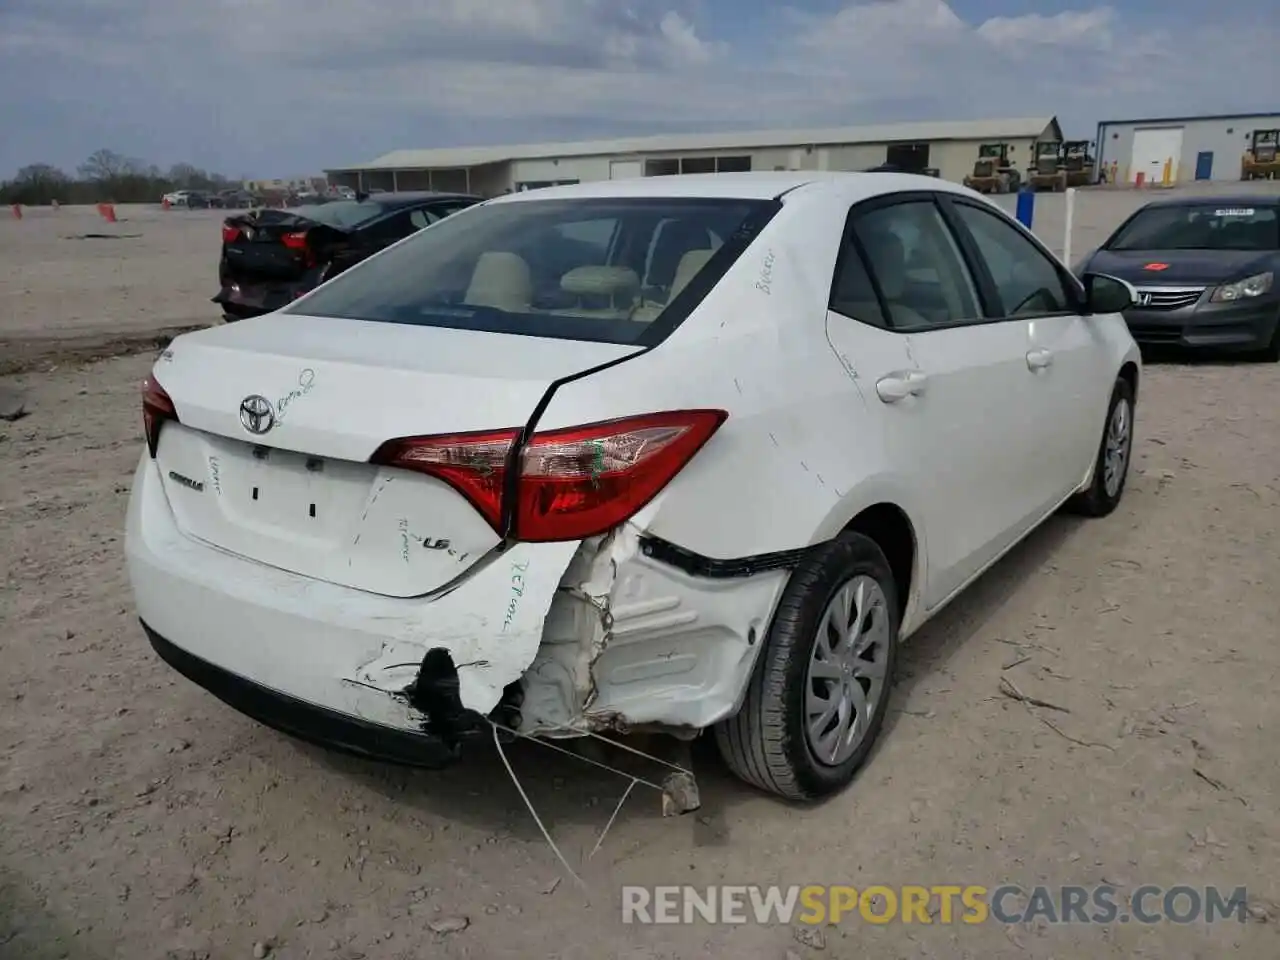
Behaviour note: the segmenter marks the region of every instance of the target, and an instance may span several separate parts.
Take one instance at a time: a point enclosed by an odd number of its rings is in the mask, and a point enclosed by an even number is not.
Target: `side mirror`
[[[1097,273],[1086,273],[1082,279],[1086,293],[1085,303],[1087,313],[1094,314],[1120,313],[1133,307],[1138,301],[1138,292],[1134,286],[1127,281],[1109,275]]]

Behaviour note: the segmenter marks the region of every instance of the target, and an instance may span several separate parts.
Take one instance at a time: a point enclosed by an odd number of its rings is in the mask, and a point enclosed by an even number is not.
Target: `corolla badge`
[[[239,411],[241,423],[248,432],[257,435],[265,434],[275,426],[276,416],[272,404],[268,399],[260,395],[252,395],[247,397],[241,402]]]

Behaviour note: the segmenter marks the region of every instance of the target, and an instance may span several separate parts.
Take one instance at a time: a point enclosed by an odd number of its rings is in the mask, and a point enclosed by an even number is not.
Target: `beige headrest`
[[[707,249],[689,251],[681,259],[677,267],[673,280],[668,302],[676,296],[694,277],[706,264],[714,254],[714,251]]]
[[[514,312],[523,312],[528,310],[532,299],[533,287],[530,268],[523,258],[511,252],[491,252],[482,253],[478,260],[464,302],[470,305],[491,307]]]
[[[561,278],[561,287],[564,291],[580,296],[603,296],[614,297],[634,294],[640,288],[640,281],[636,272],[630,268],[613,266],[582,266],[569,271]]]

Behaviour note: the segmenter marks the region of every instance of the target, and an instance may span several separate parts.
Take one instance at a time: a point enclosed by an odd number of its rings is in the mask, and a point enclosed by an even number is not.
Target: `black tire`
[[[1267,346],[1262,349],[1259,353],[1259,359],[1264,362],[1280,362],[1280,321],[1278,321],[1277,326]]]
[[[1135,414],[1134,391],[1129,381],[1119,377],[1115,384],[1100,438],[1091,483],[1088,489],[1081,492],[1068,501],[1066,507],[1069,512],[1088,517],[1104,517],[1113,512],[1118,505],[1123,495],[1132,461]],[[1129,404],[1129,450],[1123,473],[1113,496],[1106,491],[1104,463],[1108,431],[1115,408],[1121,401]]]
[[[790,800],[809,800],[835,793],[849,784],[868,756],[883,725],[893,681],[900,621],[897,586],[883,551],[872,539],[857,533],[844,533],[813,552],[793,571],[765,639],[740,712],[714,727],[718,749],[732,772],[747,783]],[[815,758],[804,731],[808,669],[821,618],[838,589],[859,574],[873,578],[884,592],[889,622],[885,682],[879,701],[874,706],[864,738],[848,759],[832,767]]]

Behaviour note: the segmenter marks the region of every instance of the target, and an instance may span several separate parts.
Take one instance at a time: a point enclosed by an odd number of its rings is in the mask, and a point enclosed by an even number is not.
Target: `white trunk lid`
[[[174,402],[181,424],[165,424],[156,458],[178,525],[189,535],[233,553],[300,574],[389,596],[412,597],[435,591],[462,576],[500,540],[474,507],[449,485],[430,477],[366,462],[384,441],[398,437],[523,427],[552,381],[638,351],[635,347],[381,323],[274,314],[180,337],[162,356],[153,373]],[[241,422],[240,404],[254,394],[267,398],[275,412],[275,425],[261,436],[250,433]]]

